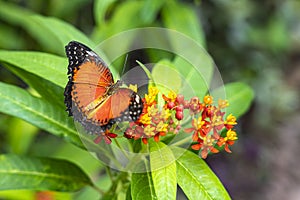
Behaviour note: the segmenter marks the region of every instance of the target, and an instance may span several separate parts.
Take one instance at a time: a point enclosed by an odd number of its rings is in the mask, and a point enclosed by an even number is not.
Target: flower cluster
[[[181,128],[179,122],[182,118],[174,119],[173,114],[174,116],[174,111],[171,107],[166,104],[162,109],[159,108],[158,103],[158,96],[159,90],[155,87],[150,87],[148,92],[143,99],[144,105],[143,111],[141,115],[137,121],[130,123],[130,127],[125,130],[124,136],[129,139],[137,139],[142,138],[143,144],[147,144],[149,138],[153,137],[155,141],[159,141],[159,136],[164,136],[170,132],[177,134],[180,128]],[[166,98],[175,105],[176,100],[177,100],[175,92],[170,92]],[[176,116],[181,112],[176,110]]]
[[[143,99],[143,111],[138,120],[134,122],[129,123],[129,127],[124,131],[124,137],[131,139],[141,139],[144,144],[147,144],[149,138],[153,138],[156,142],[160,140],[160,137],[165,136],[168,134],[178,134],[182,128],[181,124],[186,114],[191,118],[191,127],[183,130],[186,133],[192,133],[191,139],[192,143],[191,148],[194,150],[198,150],[202,158],[206,158],[209,153],[218,153],[220,149],[224,148],[226,152],[231,153],[229,146],[233,145],[238,138],[236,133],[233,128],[237,124],[236,119],[231,113],[226,118],[223,109],[230,105],[227,100],[218,100],[217,105],[214,105],[213,97],[207,94],[203,99],[202,103],[198,97],[194,97],[189,100],[185,100],[183,95],[171,91],[167,96],[163,94],[160,96],[159,90],[155,87],[149,87],[148,93]],[[107,131],[101,136],[108,143],[112,142],[110,138],[114,138],[118,135]]]
[[[224,121],[225,112],[221,111],[230,104],[225,100],[219,100],[217,106],[213,105],[213,100],[212,96],[206,95],[203,100],[202,104],[197,97],[192,98],[191,103],[195,109],[190,109],[193,117],[192,122],[192,127],[183,130],[188,133],[193,133],[192,138],[194,144],[190,147],[195,150],[200,150],[201,156],[202,158],[206,158],[209,153],[218,153],[219,151],[216,147],[216,145],[221,148],[224,147],[225,151],[231,153],[229,146],[233,145],[238,138],[236,133],[232,128],[237,124],[236,119],[232,114],[228,115]]]

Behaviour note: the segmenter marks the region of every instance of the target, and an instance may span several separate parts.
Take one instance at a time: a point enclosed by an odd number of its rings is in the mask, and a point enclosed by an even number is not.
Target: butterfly
[[[69,80],[64,91],[66,110],[69,114],[71,116],[83,126],[87,132],[93,134],[102,133],[111,128],[116,122],[127,121],[136,121],[142,113],[143,107],[143,103],[141,97],[134,91],[128,88],[122,86],[122,81],[118,80],[115,83],[111,72],[105,63],[95,52],[85,45],[75,41],[71,41],[66,45],[65,50],[69,61],[67,74]]]

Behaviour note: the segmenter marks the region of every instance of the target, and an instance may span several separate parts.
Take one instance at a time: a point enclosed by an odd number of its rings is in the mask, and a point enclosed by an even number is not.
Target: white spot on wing
[[[140,97],[137,95],[136,94],[135,101],[135,102],[139,103],[140,101]]]

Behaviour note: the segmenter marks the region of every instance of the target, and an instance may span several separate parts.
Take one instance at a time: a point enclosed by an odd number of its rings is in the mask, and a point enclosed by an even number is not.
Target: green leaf
[[[77,20],[75,19],[74,18],[76,17],[83,7],[86,7],[90,5],[91,1],[89,0],[72,0],[72,2],[71,4],[69,0],[52,0],[54,1],[50,1],[48,6],[47,7],[47,15],[52,16],[53,16],[64,19],[73,19],[73,21]],[[44,2],[40,2],[41,6],[44,6]],[[35,3],[37,2],[33,1],[34,4],[37,4]]]
[[[146,23],[150,23],[154,21],[156,17],[156,16],[160,10],[160,9],[165,3],[165,1],[159,0],[147,0],[143,2],[145,3],[144,4],[141,10],[141,19]]]
[[[128,52],[128,50],[132,43],[136,38],[134,33],[129,34],[123,33],[124,31],[139,27],[143,24],[143,23],[140,17],[141,13],[141,9],[144,3],[141,1],[126,1],[124,2],[119,2],[118,6],[117,6],[112,14],[111,18],[105,23],[100,26],[95,27],[92,36],[94,41],[101,41],[100,45],[99,45],[101,49],[110,61],[113,61]],[[122,71],[121,69],[122,65],[114,66],[118,71]],[[127,35],[125,40],[123,34]]]
[[[236,82],[234,83],[226,84],[225,86],[212,91],[211,95],[214,97],[215,101],[220,98],[220,99],[224,99],[228,100],[230,106],[226,108],[226,112],[228,116],[231,112],[234,116],[239,117],[246,112],[249,108],[254,97],[254,93],[252,89],[247,85],[244,83],[240,82]]]
[[[178,184],[181,188],[187,197],[192,200],[195,199],[223,200],[230,199],[229,195],[220,181],[203,160],[193,153],[185,149],[174,147],[172,149],[177,158],[176,162],[177,170],[177,178]]]
[[[152,72],[152,76],[156,85],[163,94],[169,94],[167,93],[171,90],[177,92],[181,89],[181,77],[180,75],[171,62],[167,60],[161,60],[153,67]]]
[[[171,150],[170,150],[168,146],[161,142],[151,142],[150,140],[149,144],[150,148],[150,160],[151,172],[153,183],[157,197],[157,198],[161,200],[165,199],[169,200],[170,199],[176,199],[177,184],[176,175],[176,165],[174,156]]]
[[[8,145],[10,150],[9,152],[11,152],[20,155],[26,154],[28,150],[32,144],[37,134],[39,129],[36,127],[18,118],[11,118],[8,125],[7,136],[6,135]]]
[[[131,189],[131,196],[133,200],[150,200],[155,199],[157,198],[155,194],[153,182],[151,177],[151,173],[147,172],[149,173],[134,173],[132,174]]]
[[[67,59],[62,57],[50,54],[38,52],[11,51],[0,50],[0,61],[1,61],[22,69],[43,78],[61,87],[65,87],[67,80]]]
[[[5,21],[15,25],[20,26],[36,39],[43,47],[48,50],[57,54],[64,55],[64,47],[69,41],[74,40],[80,41],[88,45],[92,46],[93,44],[84,34],[75,28],[71,25],[61,20],[54,18],[41,16],[23,8],[16,6],[16,4],[6,3],[2,1],[0,3],[0,15],[1,19]]]
[[[3,83],[0,83],[0,112],[20,118],[30,123],[55,135],[62,137],[68,141],[72,142],[78,146],[82,147],[82,143],[78,136],[77,132],[74,125],[72,118],[68,117],[65,111],[59,107],[50,104],[46,101],[40,98],[34,97],[24,90],[14,86]]]
[[[22,189],[41,190],[68,191],[75,191],[83,187],[88,185],[92,186],[93,184],[89,178],[79,167],[74,164],[64,160],[53,159],[47,158],[35,158],[25,157],[13,155],[0,155],[0,190]]]
[[[193,97],[197,95],[200,99],[204,97],[207,92],[212,78],[213,70],[213,62],[209,55],[203,51],[202,53],[197,50],[194,52],[191,52],[190,56],[195,56],[190,58],[188,60],[178,56],[174,59],[173,64],[176,68],[176,69],[180,74],[180,76],[184,77],[182,80],[182,87],[180,93],[184,95],[188,99]],[[195,55],[195,52],[199,54]]]
[[[137,60],[136,61],[139,65],[143,69],[149,80],[149,86],[155,86],[155,83],[151,73],[146,66]]]
[[[103,41],[111,36],[115,34],[121,33],[123,31],[127,30],[141,26],[143,22],[140,16],[141,14],[141,10],[143,6],[144,2],[140,1],[126,1],[124,2],[120,2],[118,6],[116,8],[113,14],[113,15],[109,21],[101,26],[97,26],[93,34],[94,41]],[[129,44],[134,40],[133,36],[132,38],[126,38],[126,40],[125,41],[123,37],[122,43],[118,43],[117,46],[121,49],[128,48]]]
[[[96,0],[94,4],[94,18],[96,22],[97,25],[100,26],[104,24],[105,22],[105,16],[108,9],[110,5],[117,1],[115,0]]]
[[[28,85],[32,88],[45,100],[52,104],[55,104],[59,106],[64,109],[65,109],[64,100],[64,89],[61,87],[54,84],[47,80],[28,72],[22,69],[12,66],[5,64],[4,66],[7,68],[20,78]]]
[[[172,1],[168,1],[163,8],[162,14],[164,23],[166,27],[166,28],[173,29],[190,37],[200,44],[204,45],[205,44],[205,40],[204,35],[199,18],[196,14],[194,9],[186,4]]]
[[[46,17],[38,15],[35,15],[30,17],[30,21],[31,20],[36,24],[36,28],[35,29],[40,32],[41,36],[46,37],[42,34],[48,32],[46,33],[50,34],[53,39],[52,41],[48,41],[45,45],[50,45],[49,42],[53,44],[54,43],[56,47],[55,51],[57,54],[64,55],[64,46],[69,42],[73,40],[75,40],[83,43],[90,47],[94,46],[94,44],[90,39],[77,29],[70,24],[67,23],[61,20],[51,17]]]
[[[11,49],[20,49],[25,48],[26,38],[24,37],[20,37],[20,31],[6,24],[2,23],[0,25],[0,36],[1,34],[0,41],[0,48]]]

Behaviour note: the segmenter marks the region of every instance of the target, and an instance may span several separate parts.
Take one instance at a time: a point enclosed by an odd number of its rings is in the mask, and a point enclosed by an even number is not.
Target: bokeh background
[[[104,14],[99,12],[104,1],[80,0],[0,0],[0,48],[7,50],[27,50],[42,51],[62,55],[61,52],[54,52],[26,28],[26,24],[21,18],[17,20],[9,15],[17,16],[15,9],[7,10],[7,4],[11,8],[15,8],[45,16],[55,17],[71,24],[90,37],[94,41],[101,41],[116,33],[132,28],[153,26],[173,28],[186,34],[201,42],[214,60],[220,72],[225,83],[236,81],[242,81],[251,86],[255,92],[255,98],[249,111],[239,119],[238,131],[239,139],[232,149],[232,154],[223,153],[210,156],[206,161],[222,181],[233,199],[270,199],[275,200],[284,199],[288,200],[300,199],[300,161],[299,157],[300,131],[300,104],[299,100],[300,88],[300,1],[294,0],[221,0],[169,1],[148,0],[140,1],[126,0],[112,1]],[[0,153],[12,153],[66,158],[84,167],[88,173],[96,173],[101,166],[89,155],[75,147],[18,119],[0,113]],[[25,88],[28,87],[20,79],[0,65],[0,81],[15,84]],[[73,198],[79,199],[88,197],[80,193]],[[6,195],[0,192],[0,198]],[[83,165],[89,161],[90,166]],[[136,56],[147,56],[142,53]]]

